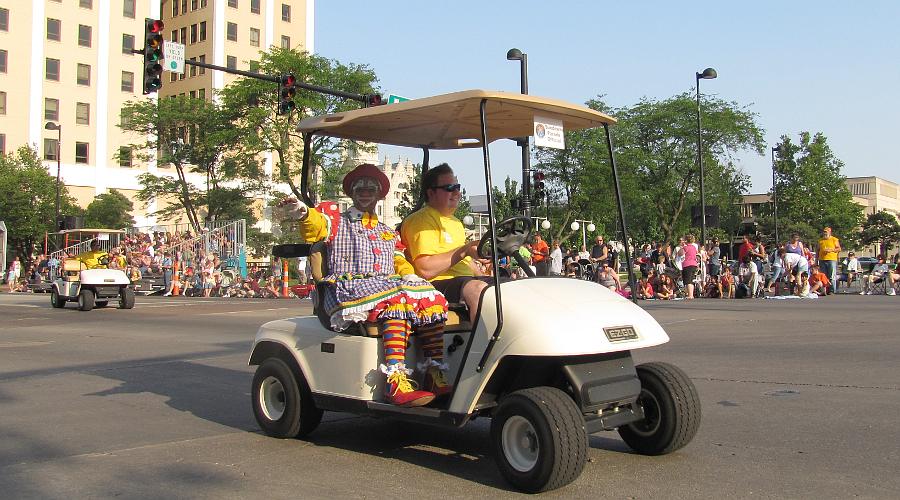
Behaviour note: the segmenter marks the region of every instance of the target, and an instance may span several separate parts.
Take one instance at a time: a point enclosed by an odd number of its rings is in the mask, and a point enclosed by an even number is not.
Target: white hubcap
[[[285,409],[285,391],[283,386],[277,378],[269,376],[262,383],[259,390],[259,405],[266,417],[273,421],[277,421],[283,416]]]
[[[514,415],[505,422],[501,434],[503,452],[510,465],[519,472],[527,472],[533,469],[537,462],[540,446],[535,429],[527,419],[518,415]]]

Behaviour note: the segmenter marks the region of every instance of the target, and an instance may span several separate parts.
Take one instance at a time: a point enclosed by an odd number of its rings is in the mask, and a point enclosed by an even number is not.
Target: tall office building
[[[142,97],[142,56],[131,51],[143,47],[144,18],[164,19],[166,39],[186,44],[186,58],[247,70],[260,52],[271,46],[289,46],[312,51],[314,0],[58,0],[0,1],[0,151],[8,153],[23,145],[33,145],[54,177],[57,169],[57,139],[61,139],[60,177],[81,207],[109,189],[118,190],[133,200],[139,186],[138,175],[147,172],[163,175],[172,170],[164,165],[128,159],[128,153],[119,149],[141,140],[118,129],[122,104]],[[187,67],[185,75],[173,77],[164,71],[161,97],[182,93],[207,98],[230,81],[233,75]],[[154,224],[154,202],[148,208],[136,201],[134,215],[138,225]],[[194,179],[198,186],[206,179]]]

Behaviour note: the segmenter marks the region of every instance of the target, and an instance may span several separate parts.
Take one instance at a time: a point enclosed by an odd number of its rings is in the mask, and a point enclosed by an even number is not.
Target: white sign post
[[[534,145],[540,147],[547,147],[559,149],[565,149],[563,122],[556,119],[534,116]]]
[[[184,74],[184,63],[185,45],[178,43],[169,41],[165,41],[163,45],[163,49],[164,60],[163,69],[179,74]]]

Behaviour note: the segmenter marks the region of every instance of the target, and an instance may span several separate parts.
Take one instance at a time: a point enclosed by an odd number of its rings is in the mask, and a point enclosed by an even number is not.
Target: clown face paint
[[[374,212],[375,205],[379,199],[380,189],[379,183],[374,179],[367,177],[362,177],[353,182],[351,198],[354,203],[354,207],[362,211]]]

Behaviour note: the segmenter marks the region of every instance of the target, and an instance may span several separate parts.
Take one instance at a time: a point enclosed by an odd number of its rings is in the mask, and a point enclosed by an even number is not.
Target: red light
[[[296,81],[296,78],[292,75],[282,75],[280,81],[281,79],[281,85],[286,87],[290,87],[295,85]]]
[[[542,181],[545,179],[545,175],[544,173],[539,171],[534,173],[534,179],[537,181]]]
[[[151,30],[152,32],[157,33],[161,32],[164,28],[164,23],[160,20],[154,20],[153,23]]]

